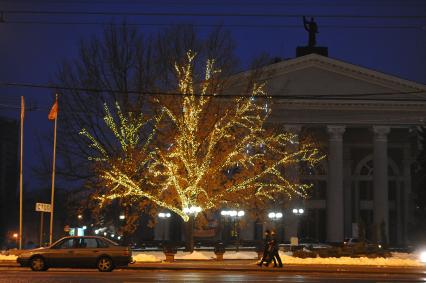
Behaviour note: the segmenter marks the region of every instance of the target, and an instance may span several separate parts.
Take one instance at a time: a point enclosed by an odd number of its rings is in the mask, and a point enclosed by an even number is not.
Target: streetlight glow
[[[124,220],[125,218],[125,214],[124,216],[123,214],[119,216],[120,221],[121,220]]]
[[[297,215],[301,215],[304,214],[304,209],[302,208],[295,208],[292,210],[293,214]]]
[[[271,212],[268,214],[268,218],[273,219],[271,220],[276,220],[282,218],[283,216],[284,215],[280,212]]]
[[[426,263],[426,251],[422,251],[420,254],[420,260],[422,263]]]
[[[171,214],[169,213],[160,212],[159,214],[158,212],[158,217],[163,218],[170,218],[171,216]]]
[[[80,214],[76,217],[81,220],[83,217],[84,216]]]

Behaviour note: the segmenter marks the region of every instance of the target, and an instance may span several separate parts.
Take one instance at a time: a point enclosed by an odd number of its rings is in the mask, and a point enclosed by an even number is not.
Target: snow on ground
[[[337,258],[309,258],[303,259],[291,256],[291,253],[285,253],[281,251],[279,252],[284,264],[298,264],[303,265],[307,264],[326,265],[354,265],[389,266],[424,266],[417,258],[416,254],[397,253],[393,253],[391,258],[364,258],[366,257],[356,258],[345,257]],[[195,251],[191,253],[179,251],[174,258],[180,260],[211,260],[216,258],[215,254],[211,251]],[[162,252],[152,252],[148,251],[146,252],[134,252],[133,257],[136,262],[160,262],[166,258]],[[257,259],[257,253],[248,251],[236,252],[227,251],[224,255],[224,259],[232,260],[243,259]]]
[[[151,251],[141,252],[137,251],[139,252],[132,252],[132,256],[134,261],[139,262],[160,262],[164,260],[165,260],[165,256],[163,252],[157,251]]]
[[[7,260],[16,261],[17,257],[18,256],[12,255],[4,255],[0,254],[0,260]]]
[[[175,255],[175,259],[182,260],[208,260],[215,259],[216,257],[213,251],[194,251],[193,253],[183,252],[179,252]]]
[[[284,264],[307,264],[330,265],[360,265],[383,266],[423,266],[423,264],[417,259],[407,254],[399,253],[395,254],[393,257],[387,258],[368,258],[364,257],[358,258],[345,257],[337,258],[329,257],[331,258],[308,258],[304,259],[291,256],[289,253],[285,253],[280,250],[280,255]]]
[[[257,252],[250,251],[236,252],[231,251],[227,251],[224,255],[224,259],[230,259],[234,260],[241,259],[257,259]]]

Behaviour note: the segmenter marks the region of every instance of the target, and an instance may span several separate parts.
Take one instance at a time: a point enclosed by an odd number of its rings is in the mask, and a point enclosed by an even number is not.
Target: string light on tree
[[[91,147],[98,151],[98,155],[90,158],[104,165],[99,175],[104,182],[105,189],[98,197],[103,201],[123,198],[130,199],[135,202],[147,200],[177,214],[185,221],[189,220],[188,214],[217,209],[224,205],[239,207],[265,203],[280,197],[306,196],[306,190],[310,188],[309,184],[294,183],[283,174],[285,168],[303,162],[314,167],[323,157],[312,143],[299,143],[297,149],[288,145],[298,143],[298,136],[285,132],[277,132],[267,128],[266,123],[272,108],[263,83],[252,83],[247,94],[240,97],[216,97],[222,85],[214,60],[207,61],[203,80],[195,82],[194,70],[196,54],[189,50],[184,64],[175,64],[178,91],[182,97],[158,96],[155,100],[158,115],[150,120],[152,131],[147,139],[140,138],[140,129],[144,128],[148,120],[129,114],[124,114],[117,103],[116,108],[119,123],[115,121],[109,109],[105,105],[105,122],[119,141],[122,154],[112,155],[105,150],[98,141],[85,130],[81,133],[88,138]]]

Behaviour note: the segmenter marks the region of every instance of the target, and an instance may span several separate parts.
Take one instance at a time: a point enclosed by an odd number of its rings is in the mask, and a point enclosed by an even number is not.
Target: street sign
[[[51,212],[51,204],[45,203],[36,203],[35,211],[36,209],[36,211],[45,212]]]

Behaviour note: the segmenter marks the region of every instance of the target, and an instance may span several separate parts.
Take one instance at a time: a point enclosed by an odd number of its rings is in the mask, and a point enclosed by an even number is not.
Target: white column
[[[351,164],[350,147],[344,149],[343,154],[344,158],[343,162],[344,176],[343,184],[344,188],[344,236],[350,238],[348,237],[352,237],[352,191],[351,184],[352,186],[351,173]]]
[[[344,238],[344,217],[343,170],[343,134],[345,130],[345,126],[335,126],[331,125],[326,127],[329,135],[328,164],[327,204],[327,242],[342,242]]]
[[[403,154],[403,172],[404,180],[402,188],[402,210],[403,234],[402,232],[403,238],[403,243],[406,244],[409,242],[408,225],[410,223],[411,209],[410,210],[411,204],[411,191],[412,187],[411,172],[412,157],[411,159],[410,149],[409,145],[404,147]]]
[[[373,126],[374,138],[373,163],[373,182],[374,194],[373,205],[374,209],[373,214],[374,223],[377,239],[382,242],[388,242],[388,224],[389,226],[388,217],[389,213],[388,198],[388,156],[387,135],[390,131],[390,127],[386,126]]]

